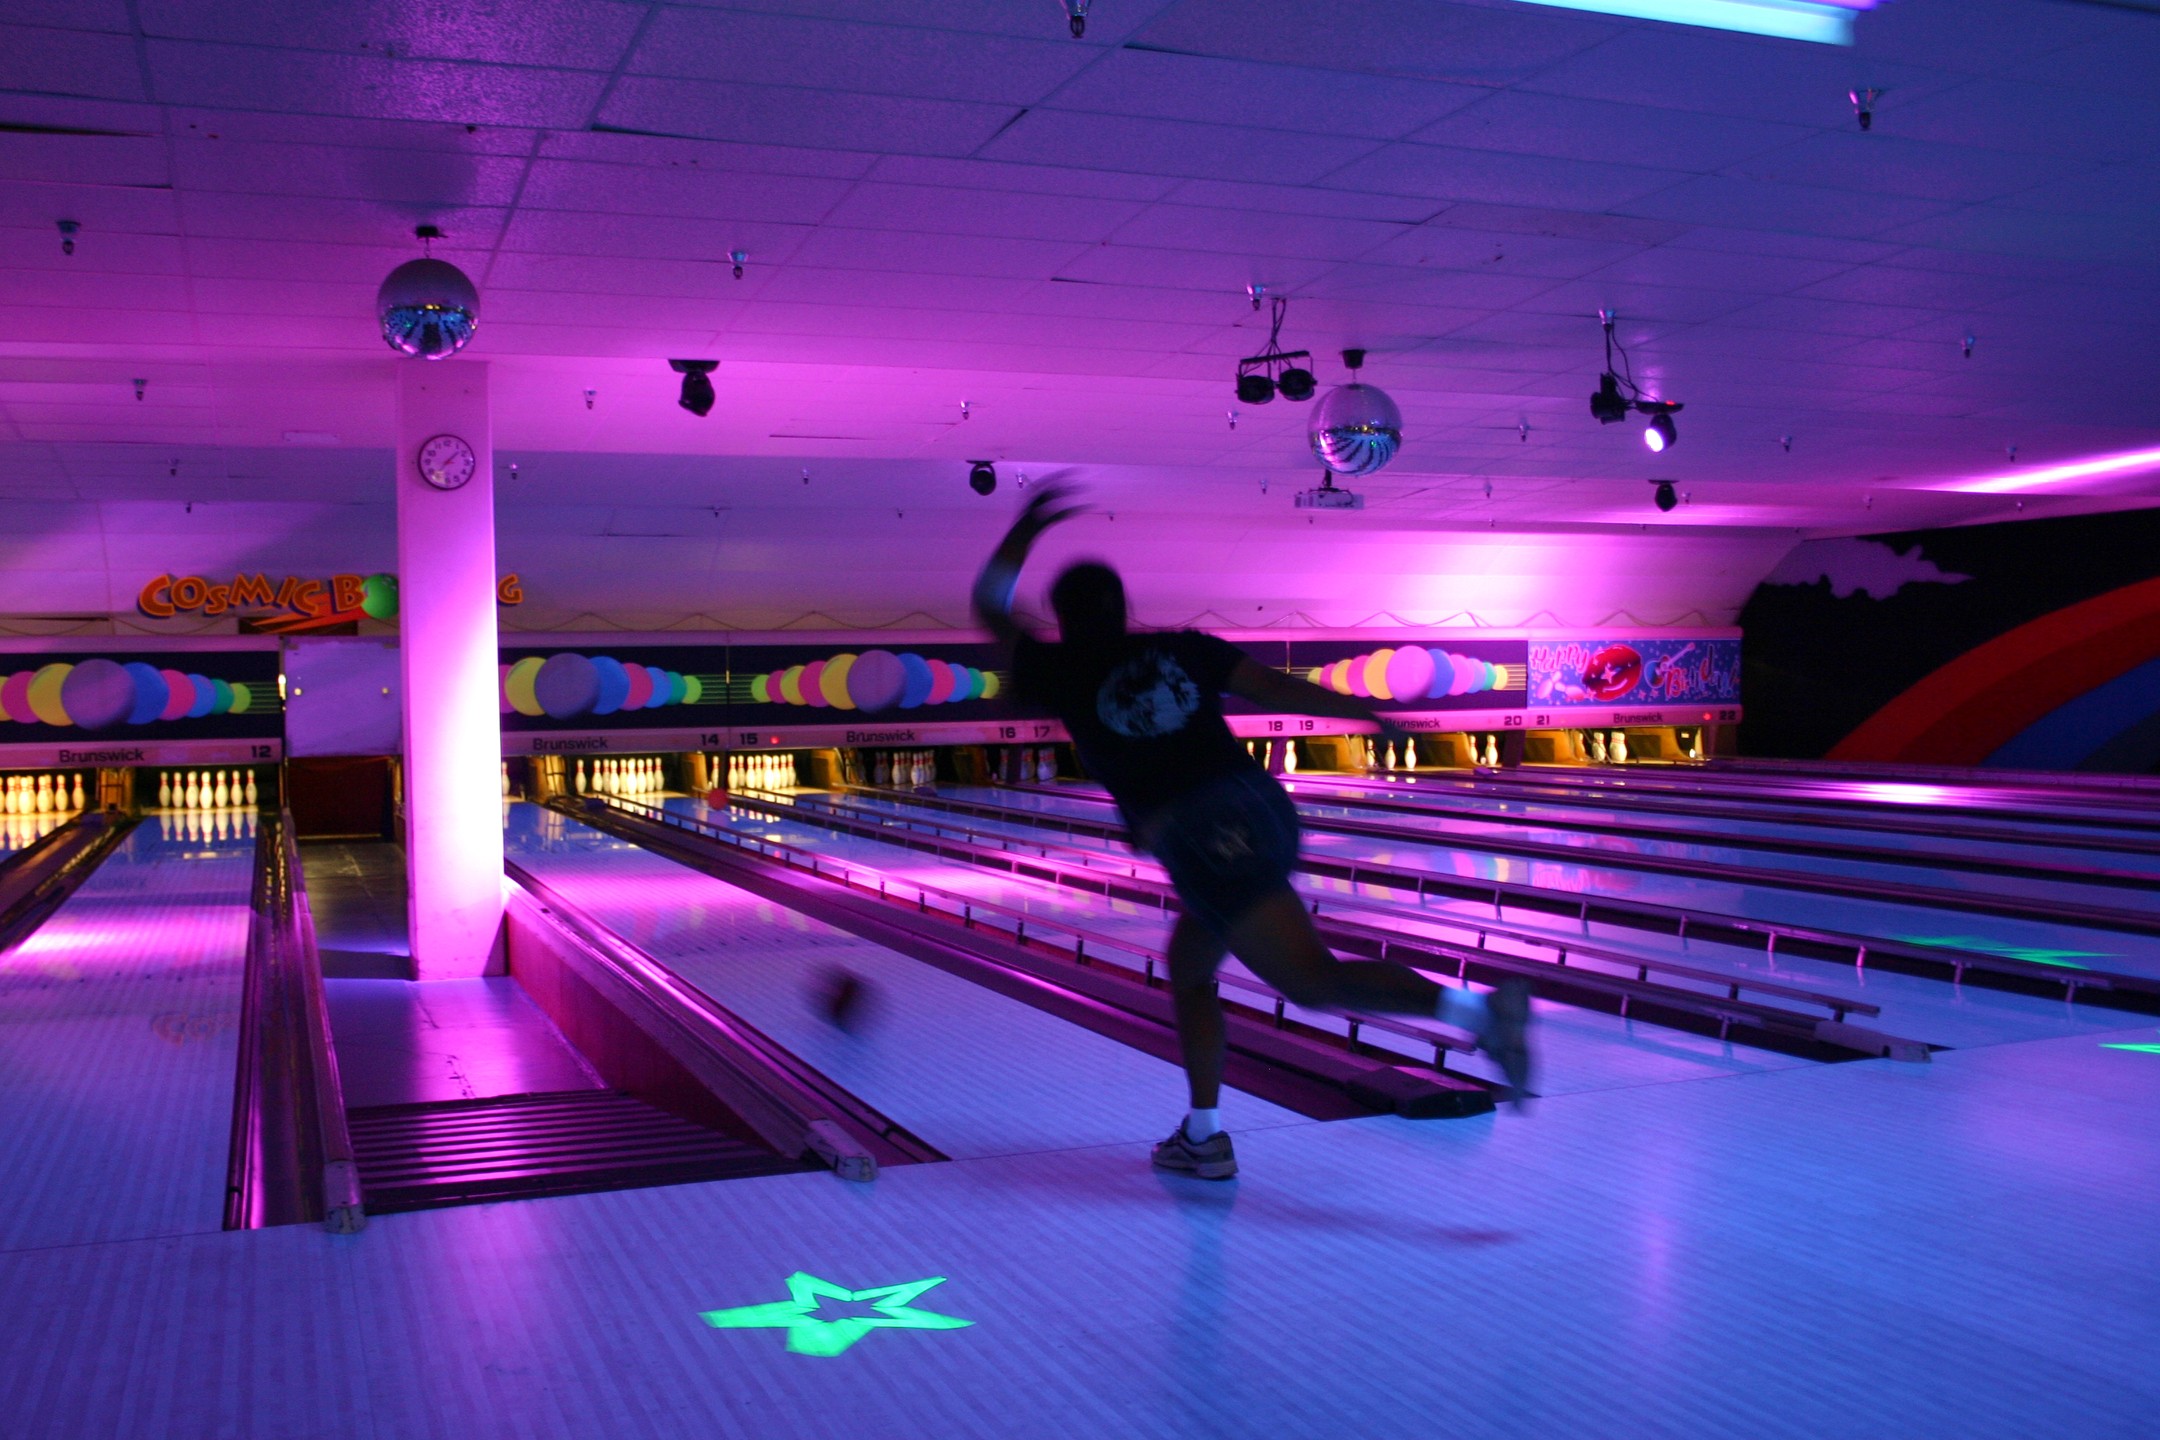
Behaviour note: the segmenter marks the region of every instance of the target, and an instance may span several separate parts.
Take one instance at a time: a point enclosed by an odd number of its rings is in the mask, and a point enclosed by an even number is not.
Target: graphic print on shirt
[[[1172,656],[1150,649],[1120,664],[1103,682],[1097,694],[1097,715],[1111,731],[1128,738],[1148,738],[1170,734],[1182,729],[1200,706],[1199,688]]]

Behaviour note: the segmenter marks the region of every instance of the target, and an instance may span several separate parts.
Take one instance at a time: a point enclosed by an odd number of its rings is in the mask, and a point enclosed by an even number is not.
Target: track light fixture
[[[1661,453],[1677,443],[1677,429],[1671,417],[1684,407],[1679,403],[1645,397],[1632,377],[1631,361],[1614,334],[1615,317],[1610,310],[1598,311],[1605,342],[1605,367],[1596,390],[1589,398],[1590,413],[1603,425],[1621,422],[1631,409],[1651,418],[1643,434],[1644,444],[1655,453]]]
[[[971,461],[968,479],[969,486],[977,495],[986,497],[993,493],[998,483],[993,463],[986,460]]]
[[[1288,303],[1284,296],[1269,297],[1271,308],[1271,330],[1263,352],[1238,361],[1235,391],[1239,403],[1254,405],[1266,404],[1278,394],[1293,402],[1308,402],[1317,391],[1316,377],[1310,367],[1310,352],[1303,350],[1288,352],[1279,349],[1279,337]],[[1256,286],[1250,290],[1256,305],[1264,292]]]
[[[1654,492],[1653,499],[1657,509],[1661,512],[1668,513],[1678,506],[1679,501],[1673,482],[1669,480],[1653,480]]]
[[[1063,7],[1068,17],[1070,34],[1074,39],[1084,38],[1086,21],[1093,0],[1063,0]]]
[[[1653,453],[1662,453],[1677,443],[1677,433],[1669,411],[1659,410],[1653,414],[1643,433],[1644,443]]]
[[[701,418],[709,414],[716,404],[716,394],[710,376],[720,362],[714,360],[673,359],[669,361],[670,369],[684,376],[678,403],[684,409]]]

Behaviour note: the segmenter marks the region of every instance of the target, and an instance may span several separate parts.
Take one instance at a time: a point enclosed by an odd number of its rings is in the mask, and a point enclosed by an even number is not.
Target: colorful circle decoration
[[[100,732],[117,727],[248,712],[254,695],[246,685],[163,669],[138,661],[122,662],[95,656],[80,662],[53,662],[0,677],[0,720]]]
[[[1512,688],[1507,667],[1446,651],[1414,645],[1384,648],[1305,672],[1310,682],[1343,694],[1406,705],[1432,699]]]
[[[499,696],[502,712],[561,720],[651,709],[701,701],[704,689],[697,679],[669,669],[609,657],[563,652],[544,658],[527,657],[500,669]]]
[[[397,576],[386,573],[378,573],[366,577],[363,583],[361,609],[367,616],[379,621],[389,621],[397,616],[400,606]]]
[[[913,654],[875,649],[859,653],[845,652],[751,678],[748,683],[750,698],[757,703],[776,703],[872,713],[996,697],[1002,691],[998,675],[962,664]]]

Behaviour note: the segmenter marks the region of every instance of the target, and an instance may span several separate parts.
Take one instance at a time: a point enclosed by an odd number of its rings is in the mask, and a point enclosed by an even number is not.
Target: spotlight
[[[1601,424],[1616,423],[1624,419],[1628,410],[1628,403],[1620,394],[1618,378],[1610,371],[1602,375],[1599,389],[1590,396],[1590,411]]]
[[[1271,329],[1262,353],[1241,359],[1237,366],[1235,392],[1239,403],[1249,405],[1267,404],[1278,394],[1294,403],[1312,400],[1317,388],[1308,350],[1283,351],[1278,341],[1288,306],[1286,296],[1267,296],[1271,305]],[[1256,284],[1246,287],[1256,309],[1265,294],[1265,287]]]
[[[1643,433],[1644,443],[1654,453],[1662,453],[1677,443],[1676,428],[1668,411],[1660,410],[1652,416]]]
[[[986,497],[993,493],[997,485],[997,478],[992,462],[979,460],[971,462],[968,480],[970,487],[977,495]]]
[[[1652,482],[1654,486],[1654,502],[1659,511],[1670,513],[1679,503],[1673,483],[1669,480],[1658,480]]]
[[[716,402],[716,394],[709,375],[717,368],[719,361],[675,359],[669,361],[670,369],[684,376],[678,403],[682,408],[699,417],[708,416]]]

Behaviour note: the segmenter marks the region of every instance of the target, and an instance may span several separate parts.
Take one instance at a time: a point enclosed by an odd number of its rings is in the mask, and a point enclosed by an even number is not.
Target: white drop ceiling
[[[2160,444],[2160,14],[2057,0],[1885,0],[1846,50],[1480,0],[1100,0],[1077,42],[1054,0],[762,0],[752,4],[11,0],[0,26],[0,522],[0,614],[121,609],[145,571],[305,555],[341,569],[386,564],[392,358],[372,327],[373,290],[431,222],[484,296],[472,358],[492,364],[506,564],[528,545],[551,622],[590,614],[639,623],[959,615],[957,584],[1007,506],[966,493],[964,461],[993,457],[1008,477],[1076,465],[1120,519],[1075,539],[1156,574],[1167,619],[1237,602],[1269,621],[1379,613],[1723,618],[1793,537],[2152,503],[2150,473],[1995,497],[1943,491],[1955,479]],[[1306,517],[1289,500],[1314,478],[1299,406],[1236,407],[1229,377],[1266,334],[1244,293],[1254,283],[1291,298],[1284,342],[1315,352],[1324,384],[1352,345],[1406,414],[1407,443],[1358,515]],[[1681,446],[1661,458],[1586,413],[1609,307],[1647,389],[1682,402]],[[719,406],[703,421],[677,410],[667,357],[717,357]],[[1688,501],[1667,517],[1648,505],[1650,476],[1672,477]],[[1859,133],[1846,94],[1881,88],[1873,131]],[[61,254],[59,219],[81,222],[74,256]]]

